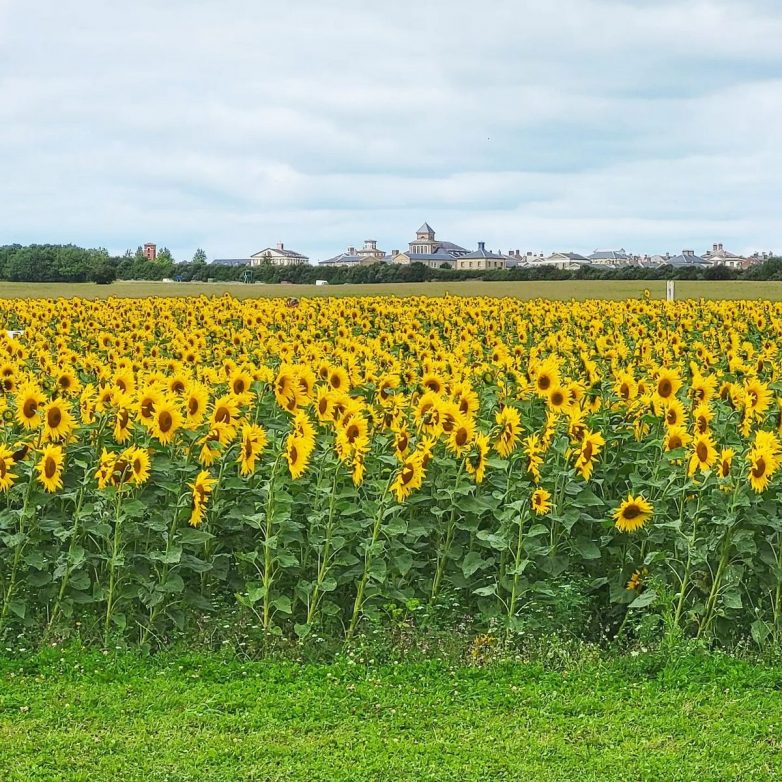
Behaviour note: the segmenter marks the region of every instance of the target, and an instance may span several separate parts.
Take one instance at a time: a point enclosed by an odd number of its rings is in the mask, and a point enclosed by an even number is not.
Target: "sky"
[[[211,258],[241,258],[280,241],[317,261],[373,238],[383,250],[405,249],[421,222],[429,221],[438,237],[468,247],[544,252],[626,248],[631,252],[704,251],[717,241],[739,253],[782,248],[782,1],[770,0],[400,0],[385,4],[362,0],[144,0],[116,3],[99,0],[0,0],[0,244],[46,242],[101,246],[116,254],[149,241],[169,247],[177,260],[189,260],[198,246]]]

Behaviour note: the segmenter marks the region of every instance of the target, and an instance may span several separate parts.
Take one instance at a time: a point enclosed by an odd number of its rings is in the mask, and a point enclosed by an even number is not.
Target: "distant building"
[[[683,267],[704,268],[713,265],[704,258],[695,254],[694,250],[690,250],[684,249],[680,255],[667,257],[664,263],[679,268]]]
[[[439,268],[445,265],[454,267],[456,258],[468,254],[468,250],[453,243],[436,239],[435,232],[426,222],[416,231],[416,238],[410,242],[408,251],[392,255],[391,262],[402,264],[421,263],[432,268]]]
[[[297,266],[309,263],[309,258],[302,254],[285,248],[283,243],[279,242],[275,247],[268,247],[250,256],[248,263],[251,266],[260,266],[265,264],[269,264],[277,266]]]
[[[335,266],[349,266],[366,265],[381,262],[387,262],[387,253],[377,248],[377,241],[372,239],[364,240],[364,247],[357,249],[353,246],[349,246],[346,251],[326,260],[320,261],[320,265]]]
[[[591,265],[591,261],[586,257],[577,253],[569,252],[556,252],[544,259],[536,261],[533,265],[538,266],[552,266],[559,269],[568,270],[574,270],[582,267]]]
[[[155,243],[145,243],[143,247],[143,253],[145,258],[149,261],[155,262],[157,253],[157,248]]]
[[[485,242],[478,242],[478,250],[458,256],[455,260],[455,268],[459,270],[479,270],[502,269],[506,268],[506,258],[501,254],[485,250]]]
[[[605,266],[621,266],[630,264],[632,258],[623,248],[619,250],[595,250],[588,258],[594,265]]]
[[[506,257],[506,268],[513,268],[521,266],[527,266],[544,260],[545,256],[543,252],[537,253],[529,251],[523,253],[518,249],[510,249]]]
[[[704,255],[705,260],[714,265],[724,266],[728,268],[738,269],[745,268],[747,264],[747,259],[725,250],[722,243],[714,243],[711,250],[707,251]]]

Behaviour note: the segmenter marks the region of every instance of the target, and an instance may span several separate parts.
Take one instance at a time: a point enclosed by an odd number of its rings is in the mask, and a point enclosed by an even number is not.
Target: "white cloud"
[[[403,0],[384,6],[353,0],[301,0],[289,3],[212,0],[111,4],[90,0],[40,4],[0,0],[0,241],[71,241],[118,250],[154,239],[186,258],[199,244],[218,257],[241,255],[278,240],[322,258],[371,235],[389,249],[403,246],[424,218],[448,238],[470,246],[482,239],[492,246],[591,249],[597,245],[623,245],[638,250],[676,250],[722,240],[736,250],[780,246],[774,203],[779,203],[782,160],[774,139],[782,117],[781,51],[782,9],[770,0],[675,0],[647,3],[612,0],[488,0],[480,5],[467,0]]]

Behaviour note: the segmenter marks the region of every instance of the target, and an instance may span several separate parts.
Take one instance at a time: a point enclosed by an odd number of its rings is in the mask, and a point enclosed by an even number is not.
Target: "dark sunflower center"
[[[672,385],[669,379],[662,379],[658,385],[658,394],[663,398],[669,397],[672,393]]]
[[[26,418],[30,418],[34,417],[37,412],[38,406],[38,402],[34,399],[27,399],[23,405],[23,413]]]
[[[173,419],[171,414],[166,410],[165,410],[160,413],[158,424],[159,423],[160,430],[164,433],[166,433],[170,431],[173,425]]]
[[[56,462],[53,457],[47,455],[45,462],[44,469],[44,473],[46,478],[50,479],[56,474],[57,468]]]
[[[632,520],[640,516],[642,512],[640,507],[634,503],[630,503],[625,509],[623,514],[625,519]]]
[[[708,458],[708,448],[703,442],[699,442],[696,447],[696,451],[698,458],[701,462],[706,462]]]
[[[761,456],[756,460],[755,464],[752,469],[752,475],[758,479],[764,476],[767,467],[765,459]]]
[[[62,420],[62,414],[59,408],[55,407],[47,410],[47,423],[50,428],[55,429],[59,426]]]

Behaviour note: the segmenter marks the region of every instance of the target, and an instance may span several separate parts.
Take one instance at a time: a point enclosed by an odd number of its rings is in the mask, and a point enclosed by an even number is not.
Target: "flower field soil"
[[[538,665],[508,663],[476,668],[441,663],[384,665],[348,664],[237,663],[210,656],[146,658],[114,657],[49,649],[46,657],[0,660],[0,775],[5,782],[202,782],[379,782],[383,781],[494,782],[499,779],[538,782],[624,782],[629,779],[669,782],[744,780],[775,782],[782,776],[780,667],[755,666],[724,658],[697,657],[617,659],[546,671]]]
[[[226,611],[267,635],[353,637],[365,623],[403,612],[440,611],[521,632],[531,616],[558,615],[576,598],[581,626],[620,631],[634,618],[701,638],[778,640],[782,629],[782,518],[778,509],[782,394],[779,371],[782,306],[768,302],[555,301],[446,297],[239,300],[223,298],[0,300],[0,634],[35,630],[46,637],[78,628],[83,637],[151,645],[196,628],[203,617]]]

